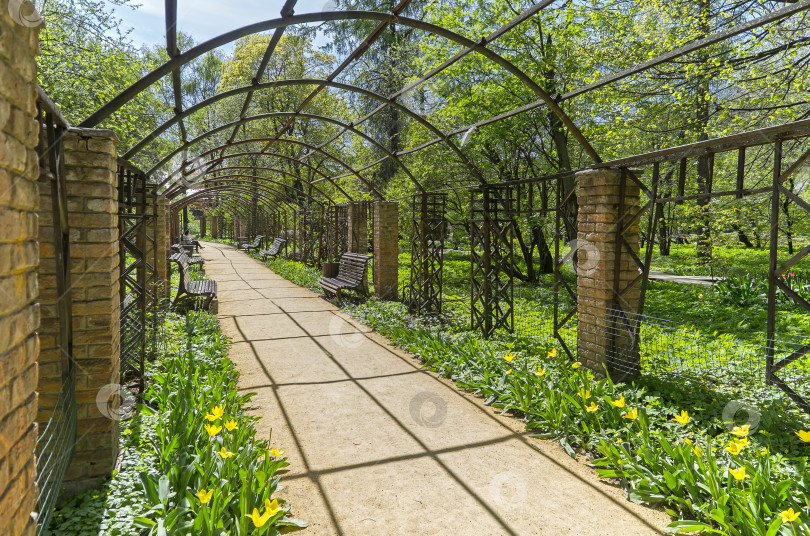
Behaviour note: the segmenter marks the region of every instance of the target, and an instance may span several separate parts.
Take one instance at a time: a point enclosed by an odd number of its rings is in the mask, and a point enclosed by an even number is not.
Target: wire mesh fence
[[[71,367],[69,374],[64,379],[62,387],[57,396],[57,400],[50,419],[37,438],[36,459],[37,485],[39,492],[38,505],[37,536],[47,536],[50,519],[61,489],[61,483],[73,457],[77,431],[77,411],[75,387],[76,378],[75,367]]]

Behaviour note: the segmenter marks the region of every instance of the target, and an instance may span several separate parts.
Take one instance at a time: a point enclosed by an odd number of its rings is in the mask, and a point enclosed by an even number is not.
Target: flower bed
[[[279,480],[276,472],[288,465],[282,451],[271,448],[267,441],[256,439],[254,424],[257,418],[244,415],[244,407],[252,395],[240,395],[237,391],[238,372],[228,357],[228,341],[221,333],[216,318],[206,313],[190,313],[185,318],[171,315],[160,335],[159,358],[148,366],[145,402],[133,419],[123,423],[125,454],[123,468],[98,490],[91,490],[69,500],[56,512],[51,527],[54,535],[88,534],[87,526],[95,526],[99,535],[190,534],[205,536],[276,535],[281,527],[305,527],[306,523],[288,517],[289,505],[275,496]],[[127,521],[119,525],[122,509]],[[70,527],[85,527],[78,532]]]

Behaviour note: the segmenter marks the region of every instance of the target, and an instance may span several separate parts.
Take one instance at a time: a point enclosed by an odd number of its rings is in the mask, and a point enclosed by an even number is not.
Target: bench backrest
[[[272,255],[277,255],[281,249],[286,244],[286,240],[282,238],[275,238],[269,252]]]
[[[264,237],[263,235],[259,235],[257,236],[256,236],[252,244],[253,247],[257,247],[260,245],[261,241]]]
[[[338,274],[338,278],[340,278],[360,285],[363,281],[367,273],[367,265],[373,256],[356,253],[344,253],[341,257]]]
[[[192,244],[193,240],[192,238],[186,237],[184,234],[181,238],[180,242],[183,244]]]
[[[177,264],[180,271],[180,276],[179,281],[180,287],[177,292],[185,292],[189,285],[191,280],[190,279],[188,259],[184,252],[179,254],[175,256],[172,256],[171,260]]]

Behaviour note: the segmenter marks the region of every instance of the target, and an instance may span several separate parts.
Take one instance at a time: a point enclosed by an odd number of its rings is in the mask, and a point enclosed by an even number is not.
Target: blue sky
[[[284,0],[178,0],[178,29],[193,36],[196,42],[202,42],[228,31],[252,23],[278,17]],[[142,45],[165,44],[164,0],[134,0],[132,4],[139,5],[137,9],[119,6],[115,7],[115,12],[124,22],[124,26],[134,28],[130,36],[136,48]],[[299,0],[294,11],[298,14],[323,10],[327,0]]]

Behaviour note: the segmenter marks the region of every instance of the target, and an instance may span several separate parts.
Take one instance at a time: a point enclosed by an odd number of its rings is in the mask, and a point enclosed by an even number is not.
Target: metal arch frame
[[[239,186],[248,189],[251,195],[255,194],[254,189],[259,190],[268,195],[273,194],[274,198],[265,198],[272,201],[279,200],[279,202],[285,205],[294,204],[299,205],[298,201],[283,191],[270,185],[258,182],[239,180],[238,177],[243,177],[243,175],[231,175],[224,178],[208,178],[206,182],[224,182],[223,186]],[[176,199],[178,203],[187,198],[197,193],[213,189],[221,185],[215,185],[190,193],[185,198]],[[315,200],[314,196],[306,196],[311,200],[323,208],[325,205]],[[252,177],[257,179],[261,179],[264,177]]]
[[[383,195],[361,175],[357,171],[342,160],[331,154],[317,147],[302,141],[283,138],[278,138],[278,142],[288,143],[305,147],[314,150],[348,170],[369,188],[379,199],[384,199]],[[213,153],[236,146],[267,141],[269,138],[251,138],[237,141],[214,148],[200,154],[197,158],[202,158]],[[164,186],[169,179],[169,176],[157,186],[158,187]],[[266,153],[254,152],[255,155],[268,154]],[[328,178],[330,182],[334,179]]]
[[[245,180],[239,180],[240,177],[256,179],[259,181],[268,181],[293,190],[299,191],[288,185],[263,177],[251,175],[239,175],[228,175],[220,177],[214,177],[204,180],[199,184],[206,184],[222,182],[222,183],[243,184],[250,185],[252,188],[254,185],[266,190],[276,192],[286,199],[293,203],[298,203],[296,199],[288,195],[284,190],[276,188],[263,182],[256,182]],[[305,192],[300,192],[310,201],[324,208],[326,204],[317,200],[314,196],[310,195]],[[181,197],[178,201],[183,199]]]
[[[239,194],[244,194],[248,196],[257,195],[263,202],[268,203],[273,210],[281,210],[286,204],[281,201],[277,201],[278,197],[275,196],[275,192],[271,193],[263,190],[252,190],[251,188],[236,184],[231,185],[225,185],[213,187],[193,193],[188,196],[178,200],[171,204],[172,210],[185,207],[198,199],[200,194],[205,193],[217,193],[225,190],[229,190]],[[220,199],[220,201],[229,201],[238,199],[247,202],[244,198],[234,195],[224,199]],[[264,207],[266,205],[256,205]]]
[[[174,213],[203,197],[206,197],[224,191],[230,191],[235,193],[253,195],[255,192],[239,185],[223,185],[209,188],[192,194],[170,205],[170,210]],[[287,204],[276,202],[277,197],[270,197],[266,192],[262,192],[260,198],[264,201],[271,203],[273,210],[285,210]],[[234,202],[247,203],[247,201],[241,197],[235,195],[219,200],[222,202]],[[241,207],[250,212],[251,208],[246,206]],[[257,207],[265,208],[265,205],[257,205]]]
[[[222,168],[218,168],[217,171],[219,173],[227,171],[243,169],[257,171],[268,171],[290,176],[291,177],[298,178],[296,174],[283,170],[274,168],[254,166],[229,166]],[[168,199],[173,199],[182,193],[177,185],[174,190],[167,190],[163,195]],[[317,187],[313,185],[312,187],[316,190],[327,200],[329,204],[336,204],[333,199]],[[254,176],[263,180],[287,187],[291,186],[267,177]],[[210,179],[200,179],[199,176],[192,185],[202,184],[208,180],[217,180],[217,176]]]
[[[495,63],[517,78],[534,93],[538,95],[560,120],[593,160],[599,164],[602,160],[579,129],[551,96],[547,93],[530,77],[511,62],[485,46],[486,38],[476,42],[449,30],[430,23],[394,14],[371,11],[342,11],[338,12],[320,12],[267,20],[240,28],[223,34],[174,57],[140,79],[100,108],[81,123],[80,127],[93,127],[112,114],[167,74],[207,52],[246,36],[295,25],[332,21],[351,20],[370,20],[406,26],[442,37],[468,48]]]
[[[288,112],[271,112],[246,117],[230,123],[225,124],[200,134],[188,143],[190,145],[198,142],[224,130],[260,120],[281,117],[286,117],[291,116],[325,122],[344,128],[344,132],[351,132],[373,145],[387,155],[386,158],[392,158],[403,170],[420,192],[425,192],[424,188],[421,184],[413,175],[407,166],[400,161],[396,154],[391,152],[381,144],[366,134],[356,129],[350,124],[336,119],[315,114]],[[322,148],[329,144],[321,144],[318,148]],[[315,153],[311,152],[304,156],[304,158]],[[263,151],[256,154],[266,154]]]
[[[184,113],[169,120],[146,136],[123,156],[127,159],[131,158],[180,119],[185,117],[221,100],[244,93],[261,89],[271,89],[279,87],[311,85],[322,85],[359,94],[390,106],[406,114],[444,141],[476,177],[483,183],[481,172],[450,138],[431,122],[406,106],[399,103],[382,95],[354,85],[338,82],[304,78],[302,79],[289,79],[262,83],[233,89],[213,96],[188,109]],[[150,176],[159,168],[196,142],[200,137],[198,136],[179,147],[161,160],[145,173]],[[320,146],[325,147],[337,137]],[[354,126],[354,122],[350,122],[349,125]]]
[[[290,156],[277,153],[244,152],[240,153],[226,154],[211,160],[204,162],[203,165],[209,164],[209,169],[201,172],[194,180],[196,180],[200,177],[217,171],[211,169],[214,165],[227,159],[241,157],[257,156],[276,157],[298,163],[307,168],[320,175],[325,179],[329,178],[327,175],[317,168]],[[346,192],[336,183],[331,183],[344,195],[345,195],[348,201],[354,201],[351,195]],[[170,178],[180,172],[178,169],[167,178]],[[173,187],[178,187],[176,182]],[[197,172],[199,168],[192,171]]]

